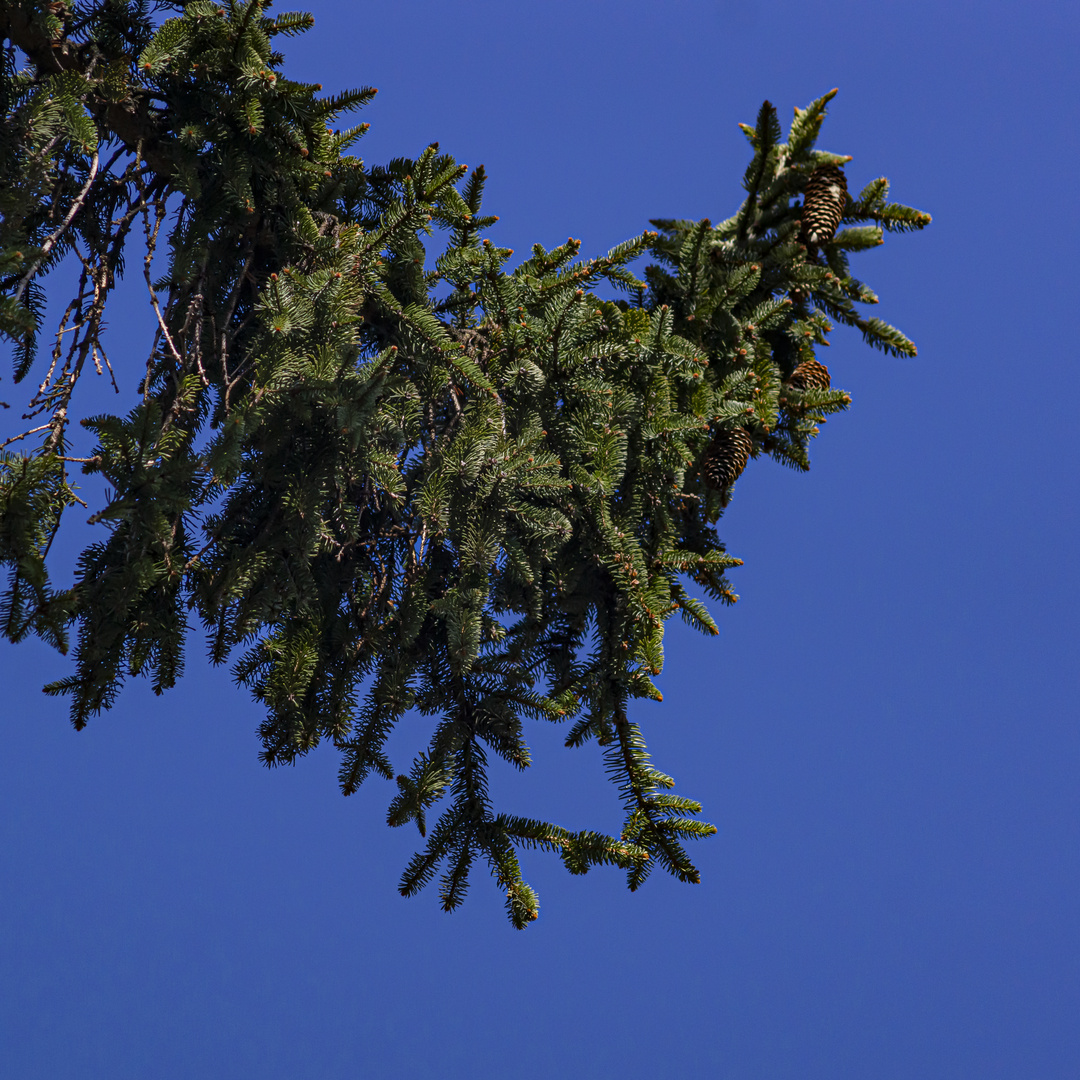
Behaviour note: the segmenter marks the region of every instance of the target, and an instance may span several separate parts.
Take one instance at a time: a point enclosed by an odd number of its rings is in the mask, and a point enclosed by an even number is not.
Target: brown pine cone
[[[800,390],[813,389],[826,390],[831,387],[831,380],[828,368],[815,359],[802,361],[796,368],[789,380],[789,384],[793,387]]]
[[[817,246],[832,240],[839,226],[848,199],[846,177],[839,165],[822,165],[813,170],[804,189],[804,202],[802,210],[802,237],[804,243]]]
[[[746,467],[753,448],[753,441],[746,429],[737,428],[733,429],[721,429],[716,432],[702,459],[701,470],[704,481],[707,486],[718,491],[724,491],[734,483]]]

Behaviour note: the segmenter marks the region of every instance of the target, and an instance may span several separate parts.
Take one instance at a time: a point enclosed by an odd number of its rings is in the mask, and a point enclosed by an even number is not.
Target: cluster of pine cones
[[[804,189],[804,200],[801,217],[801,239],[813,248],[833,239],[841,221],[848,199],[846,177],[839,165],[820,165],[811,172]],[[716,431],[701,460],[701,475],[707,487],[725,493],[744,471],[755,448],[752,436],[744,428],[724,428]],[[801,361],[787,382],[797,390],[830,389],[831,381],[828,369],[816,359]],[[481,359],[490,346],[486,332],[482,329],[449,331],[465,348]]]
[[[846,176],[839,164],[820,165],[812,171],[804,189],[804,200],[801,217],[801,238],[808,246],[815,247],[832,240],[840,224],[848,199]],[[702,457],[701,473],[706,486],[722,493],[731,487],[744,470],[754,449],[753,439],[744,428],[718,429]],[[831,379],[827,368],[815,359],[800,362],[788,381],[790,386],[798,390],[828,390],[831,386]]]
[[[706,486],[722,493],[732,486],[744,470],[754,449],[753,437],[743,428],[725,428],[716,431],[702,458],[701,473]],[[797,390],[817,389],[826,390],[831,388],[831,379],[828,369],[816,359],[800,362],[787,383]]]

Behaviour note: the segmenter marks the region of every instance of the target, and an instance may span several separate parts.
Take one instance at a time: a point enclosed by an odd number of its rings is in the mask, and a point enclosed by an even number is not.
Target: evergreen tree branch
[[[67,15],[38,0],[17,0],[0,10],[0,32],[29,59],[27,71],[0,64],[0,331],[14,343],[17,378],[33,369],[48,275],[70,259],[78,280],[25,413],[30,429],[2,437],[0,460],[0,629],[13,642],[33,633],[63,650],[73,636],[73,671],[46,689],[69,697],[75,727],[112,705],[127,678],[144,674],[160,694],[182,675],[189,618],[202,623],[213,663],[227,662],[266,712],[260,731],[264,764],[287,764],[328,740],[341,756],[339,786],[349,795],[373,774],[392,782],[388,824],[415,823],[425,842],[400,879],[407,896],[435,880],[447,911],[462,903],[476,862],[486,862],[515,927],[528,925],[540,910],[518,858],[532,849],[556,854],[570,873],[617,865],[636,889],[658,865],[684,882],[700,880],[684,844],[716,831],[651,763],[635,712],[641,699],[660,700],[664,625],[675,612],[706,635],[718,632],[704,599],[736,602],[718,523],[742,472],[762,453],[803,470],[820,423],[850,403],[816,358],[837,320],[896,355],[915,351],[902,333],[857,308],[878,298],[847,266],[889,232],[924,227],[928,216],[887,201],[887,184],[877,180],[842,208],[847,227],[815,247],[803,244],[800,196],[817,166],[849,159],[814,149],[832,92],[797,113],[786,142],[769,102],[748,134],[753,148],[742,207],[725,222],[662,219],[597,259],[581,260],[579,239],[532,251],[518,266],[483,234],[498,218],[483,211],[484,168],[470,172],[436,145],[371,170],[345,152],[366,126],[334,132],[335,117],[372,99],[370,87],[322,98],[318,87],[286,79],[270,39],[309,28],[307,15],[266,16],[264,4],[171,3],[157,26],[140,4],[75,4]],[[569,748],[595,740],[627,813],[619,837],[533,820],[496,806],[486,780],[489,751],[520,770],[530,767],[529,724],[563,723]],[[131,252],[141,261],[153,341],[131,411],[69,426],[83,369],[112,373],[104,320]],[[72,584],[58,590],[49,582],[50,549],[64,512],[78,500],[66,470],[76,464],[107,483]],[[394,768],[391,735],[406,716],[427,729],[410,766]],[[640,280],[630,263],[646,253],[654,260]],[[597,296],[602,281],[619,289],[618,302]]]

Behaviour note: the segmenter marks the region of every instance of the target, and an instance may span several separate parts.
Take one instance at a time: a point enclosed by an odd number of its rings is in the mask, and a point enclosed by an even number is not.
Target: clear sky
[[[660,216],[723,219],[737,208],[748,148],[738,129],[768,96],[782,115],[839,85],[820,146],[851,155],[850,187],[888,174],[894,197],[933,214],[931,229],[856,257],[855,269],[884,299],[878,312],[919,343],[917,360],[891,360],[838,331],[827,361],[855,404],[823,428],[809,476],[757,460],[740,481],[721,531],[745,567],[731,573],[742,601],[722,612],[718,642],[671,626],[661,704],[638,710],[657,762],[704,805],[720,834],[694,848],[704,879],[696,888],[657,878],[632,896],[616,871],[570,879],[550,856],[527,857],[526,874],[541,893],[541,920],[520,934],[506,923],[497,891],[479,875],[463,910],[443,916],[432,893],[405,902],[394,886],[417,838],[383,824],[388,784],[341,798],[331,750],[271,773],[256,762],[258,710],[193,642],[186,680],[162,700],[138,684],[79,735],[39,685],[64,673],[66,662],[38,644],[0,648],[0,1075],[21,1080],[420,1077],[721,1078],[725,1080],[1073,1080],[1080,1075],[1080,771],[1077,370],[1079,14],[1069,3],[837,3],[555,0],[535,4],[324,0],[311,33],[287,44],[287,71],[333,88],[379,86],[359,152],[372,165],[438,141],[463,162],[487,165],[496,241],[522,250],[576,236],[595,255]],[[620,821],[593,746],[569,753],[549,731],[513,798],[517,809],[608,830]],[[143,342],[146,327],[119,322],[115,340]]]

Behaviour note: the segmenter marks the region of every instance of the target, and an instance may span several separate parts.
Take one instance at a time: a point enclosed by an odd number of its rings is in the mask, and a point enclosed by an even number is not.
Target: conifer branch
[[[328,740],[341,756],[339,786],[349,795],[374,774],[393,783],[387,823],[416,823],[425,845],[407,865],[399,887],[409,896],[439,877],[440,904],[449,911],[464,901],[471,871],[485,862],[519,929],[540,910],[518,859],[531,849],[557,855],[570,873],[617,865],[636,889],[656,866],[687,882],[700,879],[684,843],[716,831],[651,763],[632,702],[660,699],[664,624],[675,612],[708,636],[719,630],[704,600],[737,601],[717,525],[742,474],[761,453],[803,470],[820,424],[850,403],[815,356],[839,322],[894,355],[914,355],[906,336],[858,307],[878,300],[847,265],[890,233],[923,228],[929,216],[887,200],[887,183],[877,179],[837,210],[848,227],[806,234],[799,201],[819,166],[851,160],[814,149],[833,91],[796,114],[786,140],[769,102],[757,116],[742,206],[726,221],[662,219],[598,259],[580,260],[581,240],[533,250],[518,266],[483,234],[497,219],[482,208],[486,170],[468,170],[436,145],[371,170],[344,151],[366,126],[334,132],[335,117],[372,99],[370,87],[322,98],[318,87],[286,79],[268,41],[309,28],[308,15],[267,16],[260,0],[227,8],[172,2],[157,26],[139,5],[124,6],[128,42],[98,31],[103,9],[92,5],[61,21],[42,0],[16,0],[0,10],[0,31],[30,59],[27,73],[0,66],[12,151],[0,178],[13,209],[0,224],[0,332],[14,342],[17,380],[32,370],[48,275],[70,258],[78,280],[25,408],[30,430],[3,436],[0,458],[0,557],[10,576],[0,599],[0,629],[12,641],[33,633],[63,650],[74,628],[73,671],[46,690],[68,696],[76,728],[113,703],[127,678],[144,674],[160,694],[182,675],[188,619],[202,622],[213,663],[228,663],[266,713],[259,731],[265,765],[287,764]],[[566,723],[569,748],[595,741],[627,812],[619,837],[525,818],[497,805],[488,790],[487,753],[527,769],[529,723]],[[152,343],[132,411],[67,425],[84,367],[112,375],[104,321],[138,222]],[[50,585],[50,549],[64,512],[78,501],[65,472],[72,465],[103,478],[110,493],[90,516],[94,531],[69,588]],[[411,711],[428,730],[409,767],[394,769],[391,734]],[[595,295],[602,281],[620,290],[617,302]],[[647,253],[654,261],[639,278],[630,263]]]

